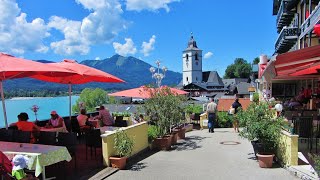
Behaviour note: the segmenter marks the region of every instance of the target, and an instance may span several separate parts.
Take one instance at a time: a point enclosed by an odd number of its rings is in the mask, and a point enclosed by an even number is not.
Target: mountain
[[[85,60],[80,63],[103,71],[123,79],[127,83],[90,83],[79,85],[74,85],[73,88],[75,90],[80,90],[89,87],[94,88],[98,87],[106,90],[115,89],[119,90],[133,88],[148,84],[155,84],[155,79],[152,79],[150,69],[151,65],[143,61],[131,56],[129,57],[124,57],[119,55],[115,55],[111,57],[103,60]],[[29,78],[21,78],[23,79],[8,80],[4,82],[4,86],[5,90],[19,90],[17,89],[26,90],[48,90],[67,91],[67,85],[62,84],[50,83],[36,80]],[[163,80],[162,85],[175,85],[179,84],[182,79],[182,74],[168,70],[166,73],[166,76]],[[52,61],[42,60],[38,60],[38,62],[46,63],[50,63]]]

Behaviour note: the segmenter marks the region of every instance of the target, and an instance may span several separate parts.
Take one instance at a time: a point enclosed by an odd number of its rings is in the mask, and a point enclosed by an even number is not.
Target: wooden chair
[[[26,143],[30,143],[31,137],[31,132],[27,131],[14,130],[13,133],[13,142]]]
[[[102,138],[100,137],[101,135],[100,129],[93,129],[91,130],[85,134],[86,144],[86,160],[87,158],[87,150],[89,146],[90,150],[90,154],[92,158],[92,148],[94,148],[95,154],[96,157],[96,148],[102,148]]]
[[[57,145],[60,146],[65,146],[68,150],[70,154],[73,158],[75,161],[75,168],[77,167],[76,158],[77,142],[77,137],[76,133],[64,133],[60,132],[58,135],[58,141]]]
[[[37,142],[38,144],[51,145],[55,145],[57,144],[57,140],[56,137],[57,133],[55,132],[50,132],[40,131],[39,137]]]

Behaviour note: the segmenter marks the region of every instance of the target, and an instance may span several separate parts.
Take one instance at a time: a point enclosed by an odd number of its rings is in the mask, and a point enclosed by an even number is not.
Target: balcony
[[[306,34],[313,30],[314,26],[318,23],[320,22],[320,2],[318,2],[318,4],[307,19],[304,21],[300,27],[301,31],[300,38],[304,37]]]
[[[291,10],[292,8],[288,6],[290,1],[288,1],[282,0],[278,11],[276,24],[277,28],[277,31],[280,32],[284,26],[288,26],[291,22],[295,14],[295,12]]]
[[[299,36],[299,28],[297,27],[284,27],[281,31],[275,45],[275,53],[280,53],[278,54],[284,53],[290,50],[297,41]]]

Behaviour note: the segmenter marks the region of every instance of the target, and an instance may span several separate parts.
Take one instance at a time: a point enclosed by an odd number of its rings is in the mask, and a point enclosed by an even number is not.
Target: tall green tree
[[[89,88],[85,88],[81,93],[79,98],[76,102],[76,104],[72,107],[73,112],[79,112],[79,103],[84,103],[85,109],[86,107],[87,112],[91,112],[95,111],[95,107],[107,103],[107,92],[100,88],[93,89]]]
[[[236,58],[234,61],[234,63],[228,66],[225,72],[224,78],[249,78],[251,71],[252,71],[251,64],[247,62],[247,61],[242,58]]]
[[[253,60],[253,64],[258,64],[260,61],[259,57],[257,57]]]

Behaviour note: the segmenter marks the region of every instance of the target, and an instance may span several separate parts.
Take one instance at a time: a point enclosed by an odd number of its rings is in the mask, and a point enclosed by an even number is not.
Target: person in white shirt
[[[213,98],[210,98],[210,103],[208,103],[207,107],[206,112],[208,116],[208,123],[209,133],[214,133],[214,124],[216,116],[217,106],[217,105],[213,100]]]

